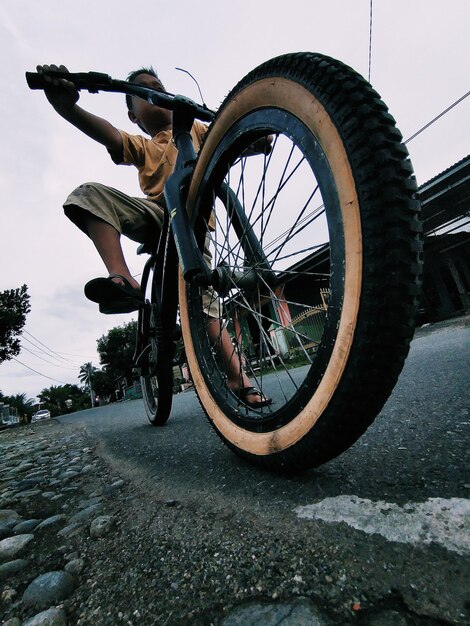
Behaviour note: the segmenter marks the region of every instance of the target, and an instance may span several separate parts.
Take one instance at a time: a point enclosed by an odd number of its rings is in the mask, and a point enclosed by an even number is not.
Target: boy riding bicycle
[[[109,273],[108,278],[94,279],[85,285],[85,295],[91,300],[98,303],[101,313],[127,313],[137,310],[144,300],[139,283],[130,275],[120,242],[121,233],[138,243],[152,243],[157,240],[163,221],[163,188],[175,165],[177,151],[172,141],[172,112],[137,97],[126,96],[129,118],[151,139],[119,130],[106,120],[91,113],[78,106],[79,92],[70,81],[44,76],[50,87],[45,92],[47,99],[59,115],[91,138],[105,146],[115,164],[133,165],[138,169],[139,183],[146,198],[132,198],[117,190],[98,183],[88,183],[81,185],[70,194],[64,204],[64,212],[93,242]],[[262,406],[271,402],[260,391],[254,388],[241,366],[226,328],[222,329],[218,302],[213,294],[207,293],[205,298],[208,332],[224,361],[228,379],[227,384],[248,405]],[[142,68],[131,73],[127,81],[161,91],[165,89],[153,68]],[[201,122],[195,121],[191,133],[196,151],[199,150],[206,128]],[[68,71],[64,66],[37,66],[39,74],[52,70]]]

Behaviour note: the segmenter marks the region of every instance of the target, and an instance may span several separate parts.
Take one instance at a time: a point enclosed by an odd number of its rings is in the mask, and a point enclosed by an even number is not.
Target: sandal
[[[138,289],[133,288],[129,281],[125,277],[116,274],[112,274],[107,278],[97,278],[90,281],[85,285],[84,290],[86,297],[90,300],[99,304],[99,311],[106,314],[123,313],[129,313],[133,311],[138,310],[143,303],[144,299],[142,292]],[[114,282],[112,278],[118,278],[124,282],[124,285]]]
[[[264,395],[260,390],[255,387],[246,387],[238,390],[233,391],[236,397],[249,407],[254,409],[264,407],[272,404],[272,399]],[[247,400],[247,396],[254,395],[258,396],[261,400],[258,402],[251,402]]]
[[[128,301],[116,301],[108,303],[103,303],[99,304],[99,309],[100,313],[105,314],[124,314],[133,312],[139,310],[143,304],[132,301]]]

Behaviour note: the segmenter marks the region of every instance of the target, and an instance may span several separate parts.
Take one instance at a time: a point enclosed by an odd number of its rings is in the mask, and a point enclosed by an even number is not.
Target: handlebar
[[[200,105],[185,96],[171,94],[126,81],[113,79],[108,74],[97,72],[89,72],[73,73],[50,70],[46,73],[42,74],[31,72],[26,72],[26,79],[28,86],[32,89],[46,89],[51,88],[51,84],[45,80],[45,76],[66,80],[73,83],[77,90],[86,90],[93,94],[102,91],[120,93],[139,97],[153,104],[172,111],[177,107],[182,107],[192,112],[195,118],[209,123],[214,119],[215,113],[204,105]]]

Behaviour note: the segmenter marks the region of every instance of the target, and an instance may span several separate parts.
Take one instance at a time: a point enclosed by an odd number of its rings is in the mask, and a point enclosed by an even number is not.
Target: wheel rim
[[[142,390],[145,395],[145,399],[148,416],[152,419],[154,418],[157,410],[158,385],[155,377],[145,376],[147,377],[142,377]]]
[[[156,365],[156,360],[157,350],[155,338],[149,338],[149,349],[143,364],[143,374],[141,378],[142,384],[142,389],[144,394],[146,407],[148,412],[151,416],[155,415],[157,407],[158,389],[158,385],[156,377],[154,374]]]
[[[286,439],[293,442],[318,419],[322,409],[309,403],[311,392],[304,393],[306,386],[319,389],[334,361],[338,362],[338,337],[343,353],[349,349],[352,339],[351,323],[356,319],[360,286],[360,262],[354,268],[355,282],[352,293],[345,293],[346,280],[348,251],[345,241],[359,240],[357,197],[351,200],[354,225],[346,225],[344,193],[336,187],[335,180],[348,179],[348,194],[353,188],[349,167],[331,161],[331,148],[318,128],[318,119],[299,116],[284,103],[282,107],[275,106],[252,112],[224,111],[225,116],[231,119],[221,141],[212,148],[211,156],[202,166],[201,174],[195,185],[201,201],[192,206],[200,221],[207,223],[214,193],[223,179],[235,191],[261,241],[269,263],[282,287],[265,286],[259,276],[255,298],[229,283],[223,298],[225,319],[245,349],[249,346],[246,325],[240,330],[240,313],[251,316],[249,325],[257,327],[260,347],[254,359],[259,370],[249,373],[263,393],[275,396],[275,405],[254,411],[240,403],[225,385],[224,374],[216,360],[195,358],[202,382],[208,392],[208,405],[223,406],[222,414],[212,410],[217,428],[244,447],[239,429],[260,434],[263,443],[246,442],[245,447],[259,453],[269,453],[275,444],[268,433],[291,430]],[[215,204],[215,230],[210,236],[214,267],[219,269],[223,265],[240,270],[246,265],[247,247],[240,243],[244,236],[234,236],[228,221],[223,222],[219,215],[225,211],[218,199]],[[271,154],[238,159],[234,158],[252,141],[269,133],[275,134]],[[190,317],[197,316],[201,308],[191,286],[186,301]],[[207,352],[207,336],[191,336],[195,355]],[[301,276],[309,277],[310,293],[300,295],[294,284]],[[310,414],[303,425],[292,428],[290,422],[306,411]],[[271,307],[252,305],[266,295],[270,295]],[[345,321],[345,298],[348,302],[349,314]],[[359,255],[357,250],[349,250],[349,258]],[[339,356],[339,365],[344,368],[345,356]],[[247,264],[256,270],[260,260]],[[258,175],[249,174],[248,169],[258,169]],[[351,328],[345,335],[344,326]]]

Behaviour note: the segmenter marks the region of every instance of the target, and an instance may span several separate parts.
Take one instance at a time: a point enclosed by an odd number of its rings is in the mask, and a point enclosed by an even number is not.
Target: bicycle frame
[[[186,206],[185,200],[196,162],[196,154],[190,132],[195,119],[211,123],[216,113],[182,95],[176,95],[125,81],[113,79],[107,74],[95,72],[73,73],[51,70],[45,75],[72,82],[77,89],[95,93],[102,91],[120,93],[141,98],[155,105],[173,111],[172,127],[173,141],[178,151],[174,170],[164,185],[165,206],[164,219],[159,239],[150,251],[150,256],[144,267],[141,283],[142,291],[146,293],[150,272],[154,271],[150,308],[156,301],[160,309],[160,317],[165,327],[164,338],[171,338],[175,327],[178,302],[177,283],[178,262],[185,280],[206,287],[212,284],[221,292],[230,281],[248,285],[253,278],[253,274],[228,277],[223,268],[212,272],[205,262],[199,248]],[[224,184],[218,193],[232,217],[235,228],[239,234],[243,233],[248,257],[255,260],[260,269],[269,267],[261,246],[249,224],[243,208],[232,191]],[[26,79],[30,89],[45,89],[50,86],[43,74],[26,72]],[[137,367],[148,349],[147,337],[143,337],[143,344],[137,345],[134,360]],[[152,314],[146,304],[139,312],[139,328],[150,326],[142,322],[144,316]],[[271,276],[271,283],[275,282],[275,278]],[[265,273],[264,280],[270,279]]]
[[[113,79],[107,74],[96,72],[73,73],[50,70],[46,75],[72,82],[78,90],[86,90],[93,94],[102,91],[120,93],[141,98],[153,104],[173,111],[172,129],[174,142],[178,152],[174,171],[167,180],[164,189],[169,224],[164,224],[160,240],[167,240],[167,253],[164,248],[159,252],[161,267],[165,267],[173,255],[171,240],[174,239],[179,262],[184,279],[188,282],[194,282],[204,287],[212,284],[217,287],[227,277],[210,271],[205,262],[197,244],[185,203],[185,195],[193,173],[196,155],[190,132],[195,119],[211,123],[215,116],[215,112],[181,95],[176,95],[125,81]],[[234,225],[239,233],[243,233],[248,256],[256,261],[259,268],[269,267],[261,246],[247,220],[244,210],[231,190],[226,185],[221,188],[224,197],[219,196],[234,219]],[[41,74],[26,72],[27,83],[31,89],[44,89],[50,86]],[[245,280],[244,276],[231,277],[231,281],[241,286]],[[276,277],[264,275],[264,279],[274,284]],[[170,282],[162,277],[163,288]],[[171,230],[173,237],[167,237],[167,229]],[[247,276],[247,284],[252,280]]]
[[[139,311],[137,366],[141,379],[145,412],[153,426],[164,426],[170,414],[173,388],[173,361],[176,345],[175,324],[179,295],[185,354],[200,403],[211,425],[230,449],[264,469],[295,473],[325,463],[351,446],[372,423],[393,389],[409,349],[419,300],[422,248],[419,201],[411,163],[396,125],[379,95],[361,76],[342,62],[318,53],[303,52],[282,55],[267,61],[248,73],[230,92],[217,115],[185,98],[139,85],[114,80],[103,74],[48,73],[28,76],[30,87],[47,90],[59,77],[93,93],[103,90],[126,93],[173,111],[173,140],[178,150],[175,168],[164,187],[166,209],[160,239],[154,243],[141,280],[146,297]],[[195,118],[213,124],[197,158],[190,133]],[[240,354],[247,347],[253,360],[244,362]],[[245,157],[263,153],[264,158],[252,162]]]

